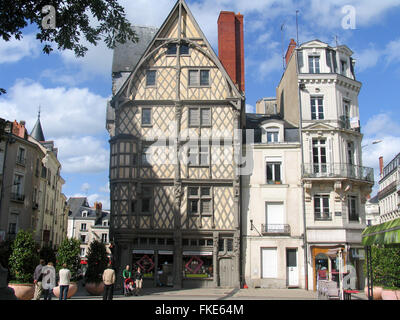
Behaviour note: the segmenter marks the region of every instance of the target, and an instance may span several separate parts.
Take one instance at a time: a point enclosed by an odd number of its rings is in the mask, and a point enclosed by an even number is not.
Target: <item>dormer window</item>
[[[346,76],[347,68],[347,61],[343,60],[341,60],[341,74]]]
[[[267,143],[275,143],[279,142],[279,129],[275,128],[270,128],[266,130],[266,137]]]
[[[320,72],[320,57],[318,56],[313,55],[308,57],[309,67],[309,73],[315,74],[319,74]]]
[[[87,217],[88,213],[88,211],[82,211],[82,217]]]

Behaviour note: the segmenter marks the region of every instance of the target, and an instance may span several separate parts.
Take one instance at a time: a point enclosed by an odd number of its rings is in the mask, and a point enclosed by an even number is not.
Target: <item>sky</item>
[[[379,157],[383,156],[385,165],[400,152],[400,120],[398,92],[400,87],[400,0],[261,0],[185,0],[200,27],[217,54],[217,19],[221,10],[244,14],[246,112],[254,112],[256,101],[264,97],[273,97],[283,72],[282,53],[286,51],[291,38],[297,40],[296,23],[296,10],[298,19],[298,38],[300,44],[315,39],[323,41],[334,47],[337,43],[346,45],[354,52],[356,79],[362,83],[359,99],[361,130],[363,134],[363,166],[375,168],[375,181],[379,180]],[[68,197],[87,196],[91,206],[96,201],[101,201],[105,209],[110,207],[108,175],[109,155],[109,136],[105,126],[107,100],[111,99],[111,78],[112,50],[107,49],[104,43],[93,46],[89,45],[89,50],[84,58],[77,58],[72,51],[60,51],[56,49],[49,55],[42,53],[42,45],[35,37],[35,29],[30,25],[24,30],[23,39],[19,41],[13,39],[7,42],[0,39],[0,87],[7,89],[7,94],[0,96],[0,117],[12,121],[25,120],[29,134],[36,122],[39,106],[41,110],[41,122],[46,140],[54,140],[62,166],[61,175],[66,181],[62,192]],[[157,0],[157,7],[151,0],[119,0],[132,24],[136,25],[160,27],[177,0]],[[376,184],[372,196],[378,191]],[[376,140],[382,140],[377,144],[371,144]]]

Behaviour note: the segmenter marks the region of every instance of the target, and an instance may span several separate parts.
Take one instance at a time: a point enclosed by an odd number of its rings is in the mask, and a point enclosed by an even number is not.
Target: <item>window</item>
[[[189,214],[200,215],[211,215],[212,211],[212,204],[211,187],[189,187],[188,193],[189,209]]]
[[[14,200],[20,201],[24,201],[23,186],[24,175],[16,174],[14,176],[14,181],[12,186],[12,190],[11,199]]]
[[[315,195],[314,198],[314,216],[315,220],[331,220],[331,218],[329,208],[329,195]]]
[[[16,162],[21,165],[25,165],[25,149],[20,147],[19,149],[18,149]]]
[[[195,146],[190,146],[188,152],[188,165],[195,166],[208,166],[210,161],[209,160],[209,146],[207,145],[199,145]]]
[[[169,45],[168,43],[167,51],[167,55],[176,55],[177,51],[177,45],[174,43],[170,43]]]
[[[103,226],[107,227],[108,225],[108,221],[103,221]]]
[[[101,238],[101,242],[104,243],[108,243],[108,235],[105,233],[103,233]]]
[[[279,142],[279,130],[275,130],[277,129],[273,130],[267,130],[266,134],[267,138],[267,143],[274,143]]]
[[[196,255],[193,256],[183,255],[184,277],[192,279],[209,279],[213,277],[213,255],[202,256]]]
[[[323,101],[323,97],[311,97],[311,119],[314,120],[323,120],[324,118]]]
[[[151,213],[152,192],[152,189],[149,187],[143,187],[142,190],[141,209],[141,215],[150,215]]]
[[[156,84],[156,70],[147,70],[146,73],[146,86],[155,86]]]
[[[8,231],[9,235],[15,235],[16,233],[16,223],[9,223],[9,229]]]
[[[326,147],[326,140],[324,139],[314,139],[312,140],[313,148],[312,146],[313,158],[313,165],[314,173],[326,173],[327,171],[327,167],[326,162],[327,164]]]
[[[209,70],[189,70],[189,86],[209,86]]]
[[[359,218],[357,210],[357,197],[355,196],[348,196],[348,205],[349,221],[359,221]]]
[[[199,127],[211,126],[211,109],[209,108],[189,108],[189,126],[201,126]]]
[[[266,168],[267,176],[267,183],[270,184],[281,183],[281,162],[267,162]]]
[[[343,114],[344,112],[343,119],[345,128],[348,129],[350,128],[350,102],[346,101],[344,101],[343,104]]]
[[[277,278],[278,274],[278,265],[277,248],[262,248],[262,264],[261,262],[262,268],[262,278]]]
[[[143,125],[151,125],[151,108],[142,108],[142,112],[141,123]]]
[[[82,223],[81,225],[81,229],[79,230],[83,231],[86,231],[87,230],[87,226],[86,223]]]
[[[81,257],[85,257],[85,248],[80,248],[80,255]]]
[[[309,61],[309,73],[315,74],[320,73],[320,57],[318,56],[310,56],[308,57]]]
[[[80,235],[80,239],[81,243],[86,243],[86,235]]]
[[[186,43],[182,43],[180,47],[180,54],[183,55],[188,55],[189,53],[189,45]]]
[[[341,73],[342,75],[346,75],[347,67],[347,62],[345,60],[341,60]]]

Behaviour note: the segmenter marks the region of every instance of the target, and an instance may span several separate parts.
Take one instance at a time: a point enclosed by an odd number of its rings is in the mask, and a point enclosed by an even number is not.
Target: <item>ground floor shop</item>
[[[213,287],[240,287],[239,238],[235,233],[218,232],[202,233],[166,233],[162,234],[156,233],[151,234],[147,233],[138,234],[133,239],[119,239],[115,236],[116,258],[116,268],[120,278],[123,269],[128,265],[134,270],[140,267],[144,275],[144,284],[149,287],[166,286],[188,288]]]
[[[329,280],[339,283],[339,264],[342,263],[344,280],[347,281],[347,285],[356,290],[363,290],[365,283],[365,277],[363,269],[363,266],[365,258],[364,249],[359,245],[340,244],[330,245],[316,244],[309,246],[310,257],[309,262],[309,288],[315,291],[318,290],[318,280]],[[339,249],[341,252],[342,262],[340,262],[338,253]]]

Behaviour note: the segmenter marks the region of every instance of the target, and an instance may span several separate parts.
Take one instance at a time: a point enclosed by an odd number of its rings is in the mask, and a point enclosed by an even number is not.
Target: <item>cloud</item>
[[[28,131],[30,132],[36,122],[38,109],[41,105],[41,122],[44,132],[45,138],[57,138],[65,136],[98,134],[105,131],[106,104],[107,98],[98,95],[85,88],[68,88],[60,86],[51,88],[46,88],[40,83],[28,79],[16,80],[18,81],[8,90],[8,94],[0,97],[0,115],[4,118],[11,120],[26,120]]]
[[[95,202],[101,202],[102,204],[102,209],[105,210],[109,210],[110,208],[110,201],[109,197],[95,193],[88,195],[83,194],[79,193],[75,193],[75,194],[68,196],[67,197],[67,198],[74,197],[86,197],[88,201],[90,206],[93,207]]]
[[[374,116],[368,120],[363,130],[365,135],[362,143],[363,159],[363,166],[374,168],[375,186],[372,193],[377,192],[380,171],[379,166],[379,157],[383,157],[385,165],[389,163],[400,151],[400,124],[393,119],[393,115],[386,113],[382,113]],[[379,143],[375,144],[372,143],[377,140],[382,140]]]
[[[108,169],[109,154],[105,126],[106,98],[93,93],[88,88],[68,88],[62,87],[46,88],[39,83],[25,78],[16,82],[6,95],[0,97],[0,117],[13,121],[25,120],[28,133],[30,133],[37,119],[37,113],[39,105],[41,106],[41,122],[46,140],[54,140],[58,151],[58,157],[62,165],[63,172],[98,172]]]
[[[90,188],[90,184],[86,182],[84,183],[83,183],[81,187],[81,191],[87,192]]]
[[[101,192],[108,193],[110,192],[110,183],[108,182],[107,181],[106,185],[103,186],[99,188],[100,193]]]
[[[39,42],[35,37],[36,36],[32,34],[28,34],[23,36],[22,40],[17,40],[14,38],[12,38],[8,41],[0,40],[0,64],[5,63],[14,63],[19,61],[26,57],[33,58],[38,57],[40,53],[40,49]]]

